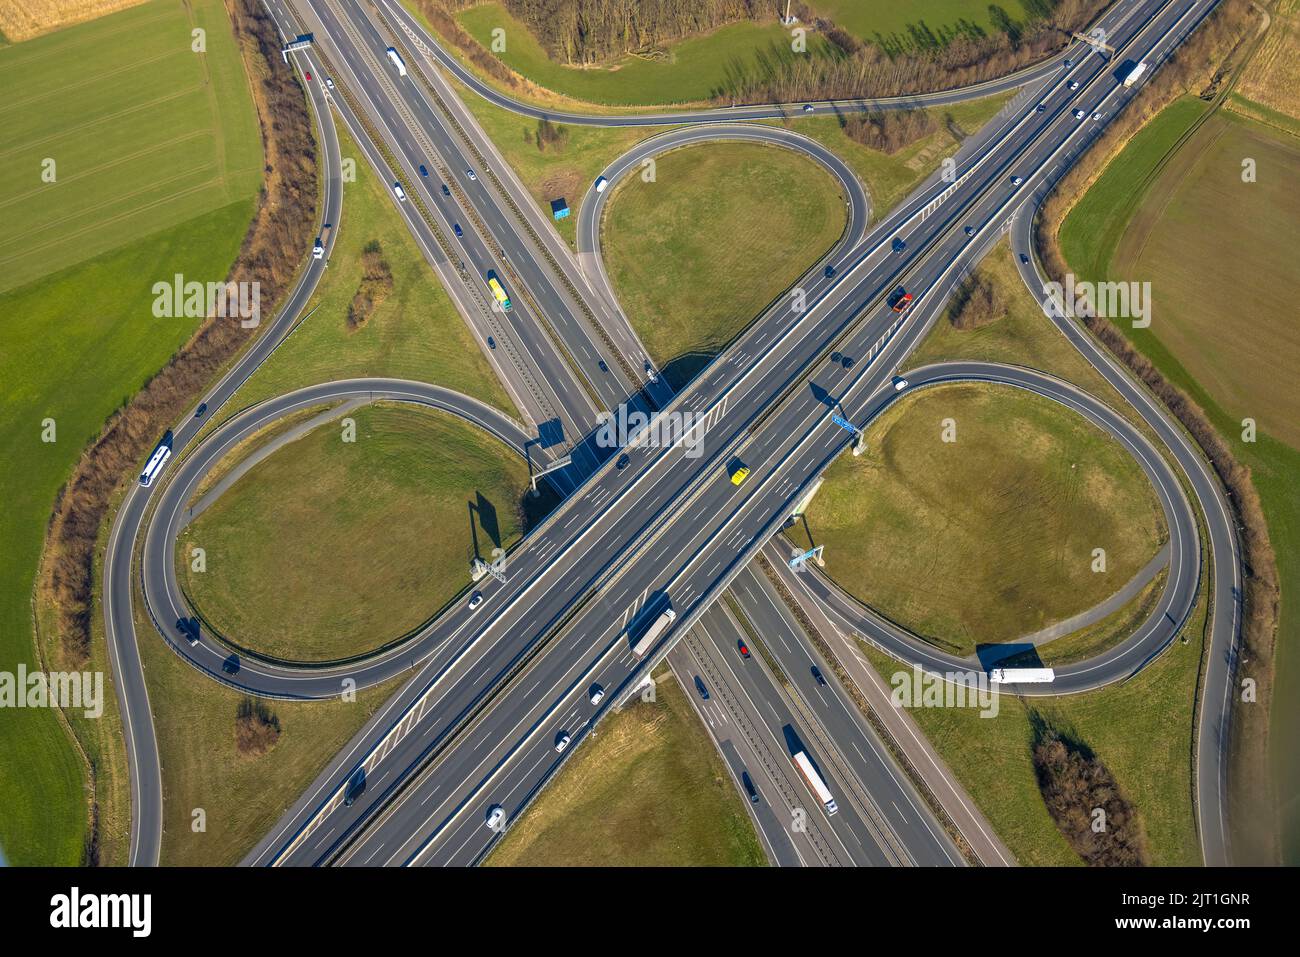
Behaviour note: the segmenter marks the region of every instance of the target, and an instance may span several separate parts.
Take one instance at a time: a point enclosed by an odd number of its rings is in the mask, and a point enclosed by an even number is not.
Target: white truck
[[[637,658],[643,658],[653,648],[657,641],[676,619],[675,611],[671,609],[665,609],[631,649]]]
[[[828,815],[837,814],[838,806],[832,795],[805,752],[801,750],[792,755],[792,760],[809,787],[824,806]]]
[[[332,227],[331,223],[324,223],[321,233],[315,241],[313,252],[313,258],[319,260],[324,258],[325,246],[330,234]]]
[[[994,668],[990,673],[990,683],[995,684],[1044,683],[1050,683],[1054,681],[1054,670],[1050,668]]]
[[[388,57],[397,69],[399,76],[403,77],[407,77],[407,71],[403,60],[394,47],[388,47],[386,51]]]
[[[1138,62],[1130,71],[1123,82],[1123,87],[1132,87],[1142,78],[1148,67],[1147,62]]]

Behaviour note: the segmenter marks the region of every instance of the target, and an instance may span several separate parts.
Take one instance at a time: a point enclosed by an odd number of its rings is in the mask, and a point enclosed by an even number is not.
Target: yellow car
[[[750,469],[746,466],[741,465],[734,468],[732,472],[730,478],[733,485],[739,486],[750,475]]]

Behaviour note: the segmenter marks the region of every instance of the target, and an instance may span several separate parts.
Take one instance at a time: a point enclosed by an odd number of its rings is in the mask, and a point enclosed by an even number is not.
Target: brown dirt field
[[[1300,120],[1300,0],[1280,0],[1271,12],[1272,24],[1260,48],[1244,72],[1236,87],[1238,93],[1257,103]]]
[[[0,0],[0,31],[10,42],[21,42],[72,25],[94,19],[146,2],[146,0]]]

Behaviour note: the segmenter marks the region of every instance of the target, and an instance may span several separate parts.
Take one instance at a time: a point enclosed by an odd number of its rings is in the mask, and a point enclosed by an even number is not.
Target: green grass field
[[[811,0],[810,7],[850,33],[865,40],[882,43],[887,46],[923,47],[930,45],[929,37],[940,41],[957,32],[981,32],[991,34],[999,31],[990,14],[992,6],[984,0],[922,0],[918,2],[898,3],[887,0]],[[1005,0],[1000,6],[1013,21],[1022,24],[1029,19],[1023,3],[1018,0]]]
[[[116,407],[139,388],[192,333],[194,320],[152,317],[152,282],[178,273],[207,279],[224,277],[248,226],[260,177],[260,142],[254,113],[224,10],[216,0],[193,3],[195,23],[210,24],[207,58],[188,53],[189,20],[180,4],[154,3],[0,50],[0,72],[6,91],[0,186],[0,317],[0,376],[6,396],[0,407],[0,442],[23,467],[6,472],[0,538],[5,544],[0,563],[0,670],[38,667],[33,641],[32,586],[52,502],[84,446]],[[82,766],[67,735],[52,712],[20,710],[7,714],[0,731],[0,851],[13,864],[75,864],[81,860],[88,816]],[[149,208],[137,186],[173,176],[167,143],[184,136],[197,156],[206,137],[210,180],[222,166],[225,178],[194,192],[148,193]],[[41,184],[40,160],[47,155],[58,160],[58,184]],[[111,732],[102,729],[97,743],[82,735],[88,752],[113,746]],[[57,423],[57,442],[42,443],[40,425],[47,416]],[[61,125],[72,116],[101,116],[101,126]],[[124,207],[110,191],[131,184],[133,197]],[[174,115],[170,96],[190,106]],[[104,754],[99,769],[108,772],[113,759]],[[174,44],[185,57],[166,53]],[[201,88],[205,68],[211,85]]]
[[[1204,109],[1197,101],[1181,100],[1162,112],[1111,164],[1062,225],[1061,243],[1069,261],[1080,276],[1151,280],[1153,284],[1153,318],[1150,330],[1122,328],[1163,373],[1199,403],[1241,462],[1249,466],[1262,499],[1281,578],[1282,600],[1272,721],[1277,792],[1293,796],[1300,787],[1300,762],[1293,744],[1293,731],[1300,718],[1300,620],[1289,603],[1300,591],[1300,504],[1294,492],[1300,461],[1294,417],[1300,346],[1289,305],[1296,291],[1297,265],[1289,253],[1297,200],[1287,185],[1300,173],[1300,153],[1295,142],[1239,117],[1214,115],[1155,178],[1158,160]],[[1300,802],[1282,797],[1282,845],[1286,862],[1300,861]],[[1239,177],[1244,156],[1258,160],[1258,183],[1244,184]],[[1260,425],[1257,442],[1242,441],[1242,419],[1254,417]]]
[[[487,361],[479,345],[394,208],[388,188],[380,182],[344,128],[339,129],[341,156],[357,159],[356,181],[344,184],[344,206],[328,268],[307,309],[311,314],[234,395],[227,409],[236,410],[299,387],[342,378],[365,376],[388,376],[436,383],[476,397],[514,415],[518,414]],[[393,290],[359,330],[349,331],[346,313],[362,277],[361,252],[370,241],[378,241],[393,274]]]
[[[602,720],[596,733],[585,740],[544,792],[507,833],[486,861],[491,866],[628,866],[651,867],[715,866],[762,866],[766,859],[747,813],[727,771],[676,681],[666,672],[659,673],[655,703],[640,702]]]
[[[200,675],[155,637],[137,588],[136,630],[141,637],[141,659],[148,681],[162,770],[164,829],[160,858],[161,866],[234,866],[274,825],[286,808],[297,800],[328,761],[405,680],[402,676],[356,694],[355,701],[271,701],[266,703],[280,723],[280,738],[270,750],[260,755],[239,753],[235,739],[237,709],[245,695]],[[195,830],[200,810],[205,830]]]
[[[254,195],[261,182],[260,138],[228,17],[219,0],[199,0],[187,5],[171,0],[160,0],[4,49],[0,57],[0,85],[9,92],[0,108],[5,137],[0,149],[0,193],[0,291],[9,290],[152,233]],[[196,26],[207,30],[207,55],[191,52],[189,31]],[[47,161],[53,161],[54,183],[43,179]],[[223,278],[224,269],[203,279]]]
[[[1013,640],[1088,609],[1117,591],[1155,555],[1166,533],[1155,495],[1138,466],[1118,443],[1082,418],[1052,402],[1014,388],[985,384],[960,384],[925,390],[891,408],[867,431],[868,452],[860,457],[843,456],[831,468],[807,515],[814,544],[825,545],[826,571],[851,593],[889,617],[954,653],[971,654],[979,644]],[[1106,549],[1106,571],[1092,571],[1094,548]],[[955,420],[955,442],[942,441],[943,421]],[[790,534],[801,544],[806,539],[801,530]]]
[[[1205,606],[1203,599],[1183,632],[1189,643],[1176,642],[1168,652],[1131,680],[1093,692],[1050,699],[1035,705],[1053,725],[1073,732],[1100,756],[1140,815],[1152,862],[1159,866],[1197,866],[1201,862],[1191,790],[1192,786],[1191,740],[1194,723],[1194,698],[1204,634]],[[981,718],[977,709],[912,708],[911,715],[1023,866],[1061,866],[1081,863],[1055,826],[1043,803],[1030,757],[1033,733],[1024,699],[1002,695],[997,717]],[[864,644],[864,651],[887,682],[900,666],[886,655]]]
[[[505,30],[506,49],[496,54],[512,70],[552,92],[586,102],[620,106],[697,103],[722,93],[735,77],[763,69],[763,61],[781,62],[800,55],[821,56],[835,55],[820,36],[809,33],[806,54],[792,53],[790,34],[775,21],[734,23],[669,45],[666,58],[654,60],[628,55],[612,63],[585,68],[566,66],[551,59],[530,31],[497,3],[482,3],[456,15],[460,23],[485,49],[491,50],[493,29]]]
[[[347,414],[356,421],[356,442],[344,443],[339,421],[327,423],[272,454],[242,477],[182,534],[176,558],[182,583],[201,613],[222,634],[246,648],[289,660],[329,660],[368,651],[419,626],[470,583],[470,559],[475,555],[490,561],[493,547],[508,548],[520,535],[519,504],[528,487],[527,465],[497,440],[448,414],[404,406],[365,406]],[[206,571],[193,572],[187,556],[194,545],[206,549]]]
[[[746,143],[715,143],[676,150],[658,158],[655,182],[647,183],[635,175],[619,183],[602,222],[602,245],[610,280],[631,323],[651,355],[676,384],[689,380],[704,357],[719,350],[840,238],[846,224],[846,207],[837,182],[812,161],[786,149]]]

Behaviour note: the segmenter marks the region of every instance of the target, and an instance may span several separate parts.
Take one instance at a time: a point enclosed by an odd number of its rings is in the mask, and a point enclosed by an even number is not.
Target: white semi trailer
[[[1139,62],[1131,70],[1122,83],[1126,87],[1132,87],[1142,78],[1148,67],[1147,62]]]
[[[407,77],[407,71],[403,60],[394,47],[389,47],[386,52],[388,57],[397,69],[399,76],[403,77]]]
[[[995,684],[1044,683],[1050,683],[1054,681],[1054,670],[1050,668],[995,668],[990,673],[990,683]]]

